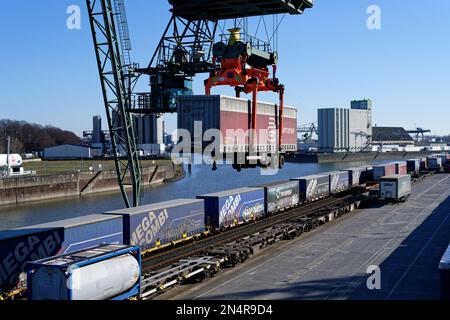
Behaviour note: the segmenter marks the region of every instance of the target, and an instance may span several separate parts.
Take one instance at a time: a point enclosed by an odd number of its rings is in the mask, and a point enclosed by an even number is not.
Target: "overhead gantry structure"
[[[301,14],[307,9],[313,7],[313,0],[237,0],[169,0],[172,15],[156,50],[147,66],[143,68],[136,64],[132,64],[130,56],[131,46],[124,0],[86,0],[96,55],[106,113],[120,189],[127,207],[139,206],[141,191],[141,174],[136,136],[131,114],[160,114],[176,112],[176,96],[192,94],[192,80],[195,75],[202,73],[216,74],[220,67],[213,58],[213,48],[217,34],[220,29],[219,22],[229,19],[244,19],[250,17],[283,14]],[[150,92],[135,92],[136,85],[143,76],[149,76]],[[281,92],[285,89],[274,83],[267,83],[266,89]],[[128,186],[132,191],[132,201],[127,194]],[[253,87],[250,91],[245,89],[241,92],[254,92]],[[262,78],[269,79],[266,74]]]

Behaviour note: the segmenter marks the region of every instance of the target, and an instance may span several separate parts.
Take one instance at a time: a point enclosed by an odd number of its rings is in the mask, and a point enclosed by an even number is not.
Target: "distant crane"
[[[311,141],[312,138],[314,134],[319,135],[317,122],[309,124],[307,124],[303,125],[298,127],[297,132],[303,134],[304,141],[306,142]]]
[[[417,128],[414,130],[407,131],[408,134],[412,134],[415,135],[415,141],[419,142],[420,141],[424,141],[426,132],[427,133],[431,133],[431,130],[421,128]]]

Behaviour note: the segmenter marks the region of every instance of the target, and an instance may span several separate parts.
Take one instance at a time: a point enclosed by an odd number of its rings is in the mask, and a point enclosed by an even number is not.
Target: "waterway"
[[[240,173],[236,172],[228,165],[219,166],[218,171],[212,171],[208,165],[194,165],[190,173],[186,167],[186,177],[182,180],[153,187],[143,190],[142,204],[147,204],[181,198],[194,198],[199,195],[230,189],[249,186],[253,186],[270,182],[284,180],[296,177],[342,169],[367,165],[367,163],[341,163],[311,164],[303,164],[289,163],[275,175],[262,175],[260,169],[253,169],[245,170]],[[124,208],[123,201],[119,193],[101,194],[87,197],[66,199],[57,201],[51,201],[1,208],[0,213],[0,230],[4,230],[82,216],[97,213],[101,213]]]

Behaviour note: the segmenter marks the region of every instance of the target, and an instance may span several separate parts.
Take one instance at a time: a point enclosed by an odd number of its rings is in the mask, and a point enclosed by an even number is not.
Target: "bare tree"
[[[11,151],[17,153],[28,153],[41,151],[46,148],[63,144],[79,144],[84,143],[82,139],[72,132],[62,130],[58,128],[50,126],[44,127],[37,124],[31,124],[24,121],[0,120],[0,153],[6,153],[6,139],[9,135],[11,138]]]

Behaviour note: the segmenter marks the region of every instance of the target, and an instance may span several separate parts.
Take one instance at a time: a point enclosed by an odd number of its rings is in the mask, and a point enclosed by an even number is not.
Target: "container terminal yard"
[[[419,128],[409,131],[401,127],[378,127],[374,121],[375,106],[371,99],[352,100],[349,108],[318,108],[316,123],[299,127],[302,110],[286,103],[294,88],[283,82],[278,48],[280,27],[286,17],[301,20],[318,7],[314,0],[214,1],[194,1],[168,0],[171,17],[148,66],[134,63],[125,0],[84,0],[91,43],[108,130],[103,132],[101,116],[94,116],[93,131],[84,131],[85,144],[66,143],[20,154],[21,142],[5,129],[6,154],[0,156],[0,207],[0,215],[8,219],[0,229],[0,300],[59,301],[101,300],[157,301],[166,300],[450,300],[450,250],[448,232],[450,225],[450,147],[444,139],[425,142],[424,134],[432,131]],[[176,113],[176,134],[167,146],[162,117]],[[194,77],[206,74],[202,85],[205,95],[193,94]],[[271,94],[277,102],[263,102],[262,94]],[[226,86],[235,96],[221,94]]]

